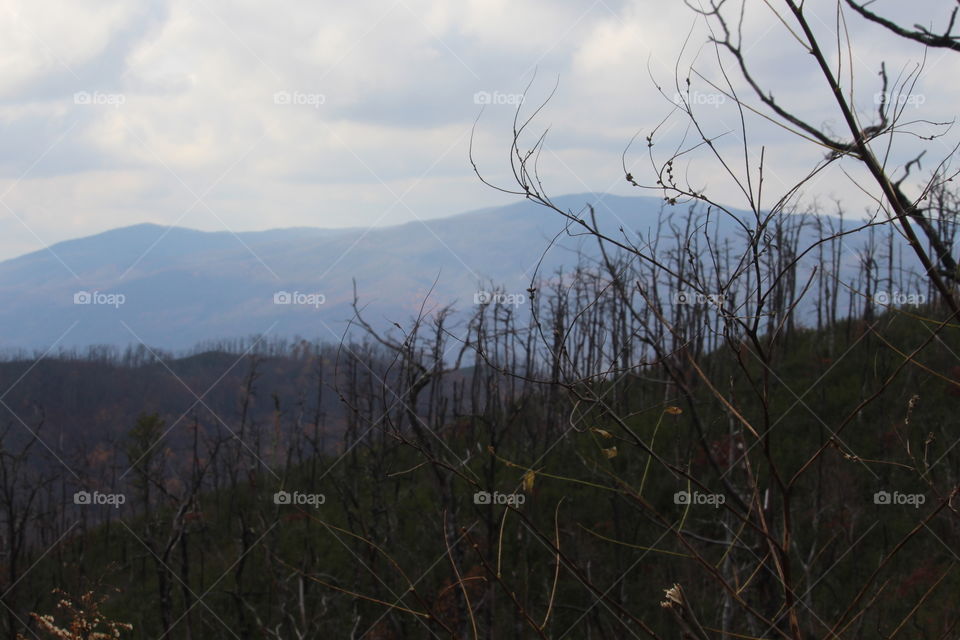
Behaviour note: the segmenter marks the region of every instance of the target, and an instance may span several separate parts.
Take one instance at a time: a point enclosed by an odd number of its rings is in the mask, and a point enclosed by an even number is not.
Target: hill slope
[[[170,349],[182,349],[202,341],[260,334],[338,341],[351,315],[354,281],[368,320],[382,327],[414,317],[432,287],[431,302],[436,305],[454,304],[460,309],[470,309],[476,292],[494,282],[509,292],[525,292],[537,264],[552,238],[560,234],[558,242],[546,253],[539,274],[549,276],[562,265],[568,269],[576,263],[576,248],[596,257],[597,247],[589,238],[564,235],[564,218],[529,201],[512,205],[386,228],[333,230],[300,228],[238,233],[201,231],[141,224],[69,241],[0,264],[0,347],[44,349],[54,344],[66,346],[147,344]],[[601,226],[617,237],[620,226],[646,236],[656,229],[661,214],[668,223],[687,212],[681,207],[663,210],[659,198],[580,194],[556,198],[557,206],[577,212],[593,201]],[[720,235],[744,234],[730,219],[720,219]],[[274,304],[277,292],[302,294],[291,304]],[[87,292],[89,304],[75,304],[75,295]]]

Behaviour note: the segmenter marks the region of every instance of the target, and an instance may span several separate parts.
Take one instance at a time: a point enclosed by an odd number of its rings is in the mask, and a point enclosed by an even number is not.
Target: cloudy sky
[[[657,134],[656,156],[663,160],[689,130],[683,114],[673,109],[676,69],[685,77],[691,64],[707,79],[721,81],[715,53],[706,43],[709,27],[678,0],[514,0],[298,2],[271,3],[215,0],[47,0],[43,3],[13,0],[0,3],[0,260],[40,249],[55,242],[141,222],[235,231],[295,226],[371,226],[429,219],[514,200],[481,184],[468,164],[470,129],[479,116],[473,152],[488,179],[510,187],[507,159],[511,121],[519,96],[533,79],[524,107],[532,108],[558,84],[556,95],[534,123],[532,132],[551,129],[540,161],[545,185],[552,194],[590,191],[637,195],[623,180],[620,155],[634,134],[646,135],[670,115]],[[950,121],[958,102],[959,54],[923,51],[851,16],[848,23],[857,103],[865,118],[873,108],[880,59],[893,75],[923,63],[907,116]],[[764,2],[749,0],[744,22],[744,40],[753,68],[778,99],[814,123],[841,132],[841,121],[811,60]],[[747,122],[754,170],[765,146],[765,193],[772,197],[810,170],[823,151],[755,117]],[[742,172],[741,125],[735,108],[695,75],[691,91],[705,127]],[[742,195],[708,155],[695,152],[684,172],[715,198],[742,207]],[[841,198],[855,214],[869,204],[842,170],[857,176],[857,166],[843,163],[817,179],[807,197]],[[908,3],[908,23],[943,24],[950,2],[879,0],[872,7],[898,18]],[[836,3],[823,0],[806,3],[827,49],[835,52]],[[628,166],[641,181],[654,182],[645,144],[641,142],[627,156]],[[901,161],[916,149],[915,138],[896,139],[891,162]],[[943,157],[958,139],[950,129],[931,149]],[[730,66],[735,86],[743,86]]]

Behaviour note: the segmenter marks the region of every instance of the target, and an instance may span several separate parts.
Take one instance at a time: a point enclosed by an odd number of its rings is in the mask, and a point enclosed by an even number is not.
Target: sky
[[[724,67],[735,90],[756,106],[733,64],[709,45],[710,24],[679,0],[511,0],[300,2],[273,3],[211,0],[48,0],[40,2],[0,0],[0,260],[39,250],[57,242],[143,222],[232,232],[294,226],[367,227],[428,220],[518,199],[485,186],[472,171],[469,154],[472,129],[474,157],[485,178],[507,188],[515,187],[507,161],[516,107],[529,114],[557,89],[530,126],[525,146],[549,129],[539,165],[546,190],[553,195],[582,192],[658,195],[626,184],[622,163],[644,184],[655,183],[654,166],[693,141],[688,117],[674,105],[677,78],[691,77],[691,106],[725,160],[742,179],[748,165],[755,176],[763,148],[765,205],[801,178],[823,157],[823,150],[749,112],[745,122],[749,159],[743,157],[743,127],[734,103],[708,83],[722,84]],[[845,12],[851,46],[843,45],[842,77],[852,73],[855,101],[866,122],[875,107],[881,59],[892,77],[921,65],[918,80],[905,94],[905,119],[950,122],[959,101],[960,54],[923,50]],[[744,46],[751,68],[774,95],[815,125],[842,132],[840,115],[811,59],[772,10],[783,3],[748,0],[743,19]],[[833,211],[836,198],[854,215],[863,215],[872,202],[854,183],[864,177],[854,162],[843,161],[815,178],[802,199]],[[701,147],[683,156],[678,172],[718,201],[743,208],[746,199],[717,158]],[[928,144],[924,172],[959,141],[954,128],[916,123],[914,133],[943,135],[931,143],[906,134],[894,138],[889,163],[897,166]],[[950,2],[879,0],[870,6],[885,15],[931,26],[944,24]],[[807,1],[811,24],[836,62],[836,2]],[[656,130],[653,160],[643,138]]]

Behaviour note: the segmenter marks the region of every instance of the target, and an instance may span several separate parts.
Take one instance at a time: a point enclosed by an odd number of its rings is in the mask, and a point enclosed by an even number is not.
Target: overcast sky
[[[488,178],[510,187],[506,163],[511,121],[518,97],[537,72],[525,106],[533,107],[559,82],[557,93],[534,124],[533,132],[551,128],[540,164],[551,194],[591,191],[639,195],[622,180],[621,155],[632,135],[646,136],[671,110],[676,64],[684,77],[691,63],[708,78],[720,81],[714,51],[706,45],[707,26],[678,0],[541,0],[376,1],[271,3],[239,1],[22,0],[4,3],[0,30],[0,260],[60,241],[141,222],[235,231],[295,226],[377,226],[434,218],[514,200],[479,183],[468,161],[469,130],[480,114],[474,155]],[[951,120],[959,103],[960,54],[919,49],[851,16],[849,21],[858,105],[866,116],[873,108],[880,59],[894,75],[921,61],[924,65],[909,115],[936,120]],[[841,121],[810,58],[763,2],[749,0],[744,25],[748,56],[758,75],[783,103],[793,105],[810,121],[842,132]],[[765,145],[765,191],[771,198],[805,173],[823,155],[821,150],[755,118],[747,124],[755,166]],[[737,153],[740,122],[730,100],[724,103],[704,81],[694,78],[695,106],[712,135],[724,134],[720,148],[743,166]],[[744,204],[734,185],[705,154],[693,155],[688,175],[714,197],[737,207]],[[807,197],[841,198],[855,214],[869,202],[838,169],[858,170],[852,163],[819,177]],[[951,2],[879,0],[872,7],[896,18],[908,8],[908,23],[941,24]],[[835,52],[836,3],[824,0],[806,3],[827,49]],[[686,122],[677,111],[658,134],[658,158],[684,133]],[[627,156],[629,168],[643,182],[654,182],[643,142]],[[958,139],[952,129],[931,150],[942,157]],[[891,160],[905,159],[917,144],[904,137]]]

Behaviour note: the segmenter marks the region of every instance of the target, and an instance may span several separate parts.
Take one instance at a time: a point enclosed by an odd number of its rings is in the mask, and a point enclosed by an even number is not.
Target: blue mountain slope
[[[596,257],[595,241],[562,235],[566,222],[562,217],[531,202],[523,201],[508,206],[481,210],[446,218],[373,229],[280,229],[258,232],[207,232],[140,224],[70,241],[0,263],[0,348],[45,348],[58,341],[64,346],[145,343],[171,349],[186,348],[200,341],[265,333],[336,341],[352,314],[353,282],[373,324],[403,323],[415,315],[435,280],[432,302],[470,308],[477,288],[496,282],[508,291],[523,292],[551,239],[561,232],[561,240],[545,255],[540,273],[546,275],[575,263],[577,250]],[[667,223],[679,222],[682,211],[662,210],[660,199],[579,194],[555,199],[560,207],[580,212],[586,202],[594,202],[601,226],[615,236],[620,225],[646,236],[653,232],[661,215]],[[731,220],[720,220],[721,236],[742,233]],[[274,304],[278,291],[300,296],[291,304]],[[74,304],[77,292],[89,292],[91,304]]]

